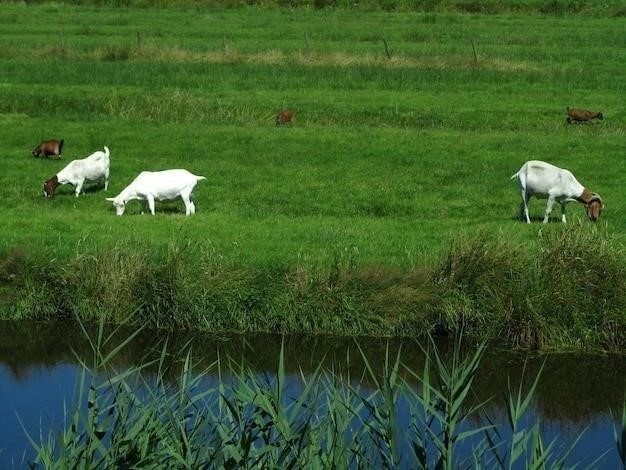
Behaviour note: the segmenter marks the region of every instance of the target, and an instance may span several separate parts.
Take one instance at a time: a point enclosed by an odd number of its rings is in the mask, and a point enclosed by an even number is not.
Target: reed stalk
[[[300,377],[297,388],[286,372],[284,347],[280,352],[275,374],[256,374],[246,364],[229,359],[220,359],[199,371],[189,349],[173,363],[165,344],[156,359],[149,359],[127,370],[115,370],[113,358],[134,339],[135,333],[120,340],[115,333],[105,334],[102,324],[94,338],[88,338],[93,347],[91,362],[85,361],[77,386],[76,403],[67,409],[67,420],[62,430],[41,431],[39,439],[28,435],[36,454],[32,468],[131,468],[164,465],[175,468],[239,467],[290,468],[351,468],[355,466],[367,468],[516,468],[520,465],[530,468],[562,467],[568,464],[568,457],[577,440],[566,450],[557,440],[547,443],[531,413],[533,396],[540,378],[540,372],[526,391],[509,389],[507,397],[509,438],[485,415],[484,402],[476,403],[472,395],[472,384],[486,347],[485,342],[470,352],[458,342],[450,356],[444,356],[433,341],[423,348],[427,359],[421,374],[402,362],[400,353],[392,357],[387,349],[383,371],[375,371],[362,350],[364,384],[358,385],[348,377],[320,365],[311,375]],[[411,416],[410,427],[401,429],[398,418],[403,412]],[[623,459],[623,437],[616,428],[616,443]],[[167,368],[168,363],[177,364],[177,379]],[[472,445],[473,452],[461,454],[460,446]],[[207,373],[220,378],[216,383],[207,379]],[[484,416],[483,424],[477,424],[476,416]],[[626,411],[621,424],[626,430]]]

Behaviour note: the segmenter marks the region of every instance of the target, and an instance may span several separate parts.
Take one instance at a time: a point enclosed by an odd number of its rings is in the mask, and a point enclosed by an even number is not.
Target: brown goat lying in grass
[[[292,122],[292,120],[296,113],[296,111],[288,110],[282,110],[277,114],[276,119],[276,125],[284,125]]]
[[[52,156],[57,159],[60,159],[64,140],[46,140],[48,141],[43,141],[33,149],[31,153],[35,157],[44,157]]]
[[[573,122],[588,122],[595,118],[603,121],[603,116],[601,112],[594,112],[582,109],[571,109],[567,106],[567,123],[570,124]]]

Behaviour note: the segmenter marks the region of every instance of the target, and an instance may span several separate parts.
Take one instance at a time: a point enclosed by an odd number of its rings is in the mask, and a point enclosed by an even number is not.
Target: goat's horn
[[[600,195],[596,193],[592,193],[592,196],[588,203],[590,203],[597,200],[602,206],[603,208],[604,206],[604,204],[602,199]]]

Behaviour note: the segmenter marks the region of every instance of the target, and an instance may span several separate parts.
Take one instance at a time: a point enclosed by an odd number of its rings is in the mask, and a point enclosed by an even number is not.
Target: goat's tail
[[[519,173],[519,171],[517,172],[513,175],[512,175],[510,179],[512,180],[518,178],[519,178],[520,171]]]
[[[204,180],[208,179],[207,178],[203,176],[201,176],[195,175],[197,181]]]
[[[107,158],[108,157],[110,156],[110,152],[108,147],[106,145],[102,148],[104,148],[104,152]]]

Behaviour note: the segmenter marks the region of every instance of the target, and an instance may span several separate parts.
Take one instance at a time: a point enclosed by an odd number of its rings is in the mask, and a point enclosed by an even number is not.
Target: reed
[[[621,428],[617,426],[614,429],[614,436],[616,448],[618,452],[622,465],[622,466],[626,467],[626,399],[625,397],[622,413],[621,424]]]
[[[483,403],[476,403],[472,394],[472,384],[487,343],[470,350],[458,340],[451,358],[441,353],[432,341],[423,349],[427,359],[423,371],[419,372],[402,363],[400,356],[387,357],[382,372],[374,370],[364,355],[366,381],[355,382],[352,377],[319,366],[310,376],[287,379],[283,348],[274,374],[255,375],[244,363],[222,357],[207,368],[198,370],[190,350],[178,356],[174,373],[167,370],[169,352],[165,344],[159,355],[127,370],[115,370],[114,356],[133,341],[134,335],[108,346],[116,334],[105,334],[102,323],[96,336],[91,339],[93,359],[85,361],[77,388],[76,401],[67,408],[67,419],[62,430],[41,430],[41,437],[28,436],[37,454],[31,465],[36,468],[148,467],[161,464],[176,468],[235,467],[347,467],[388,468],[456,468],[463,466],[486,468],[510,468],[520,464],[537,468],[568,465],[569,449],[556,442],[545,444],[531,411],[533,396],[541,373],[536,376],[527,390],[509,391],[507,399],[509,413],[507,423],[495,423],[486,416]],[[460,451],[469,444],[473,452]]]

